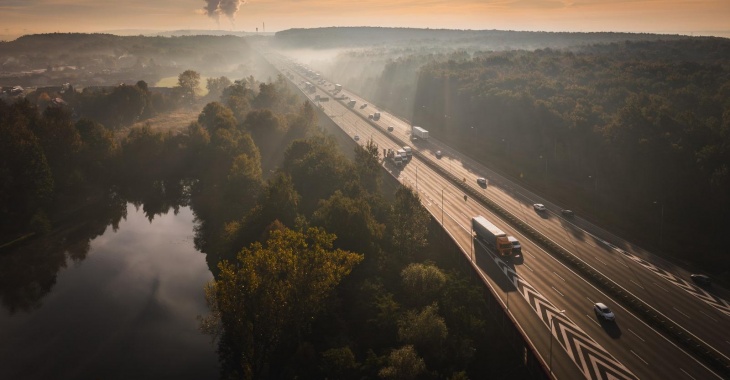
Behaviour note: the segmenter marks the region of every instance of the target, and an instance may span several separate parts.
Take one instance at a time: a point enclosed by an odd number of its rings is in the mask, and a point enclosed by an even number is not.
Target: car
[[[395,129],[394,128],[393,126],[388,126],[387,130],[389,131],[387,132],[391,132]]]
[[[363,109],[367,107],[368,105],[369,104],[365,103],[361,105],[360,108],[361,109]]]
[[[707,276],[702,274],[691,274],[690,277],[694,282],[700,285],[705,286],[711,285],[711,281],[710,277]]]
[[[535,211],[542,212],[547,210],[545,206],[542,204],[537,203],[532,205]]]
[[[487,185],[487,181],[486,178],[482,177],[480,177],[476,180],[478,184],[482,186],[486,186]]]
[[[373,114],[369,114],[368,117],[368,119],[372,120],[373,118]]]
[[[354,135],[354,139],[355,141],[359,141],[360,138],[359,135]]]
[[[574,212],[571,210],[567,209],[563,209],[562,211],[561,209],[561,214],[567,217],[572,217],[574,216]]]
[[[601,303],[595,303],[593,306],[594,311],[595,315],[599,318],[601,318],[607,321],[612,321],[616,318],[614,314],[605,304]]]
[[[439,150],[435,152],[436,157],[440,159],[442,156],[442,152]]]

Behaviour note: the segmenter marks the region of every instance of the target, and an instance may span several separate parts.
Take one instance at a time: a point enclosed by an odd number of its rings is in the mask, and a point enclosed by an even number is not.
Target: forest
[[[182,134],[154,130],[149,126],[134,128],[120,138],[94,119],[73,119],[67,109],[50,106],[42,110],[27,99],[8,104],[0,101],[0,133],[6,137],[0,142],[2,191],[3,232],[35,231],[37,240],[70,226],[89,241],[124,218],[126,200],[140,206],[150,218],[189,205],[196,216],[195,246],[204,254],[215,279],[204,289],[211,313],[200,318],[201,330],[216,339],[221,366],[221,378],[316,378],[451,379],[484,378],[498,373],[525,376],[520,353],[500,343],[500,328],[490,327],[484,287],[461,263],[461,256],[435,235],[431,218],[412,189],[382,184],[391,180],[382,173],[376,145],[356,146],[350,160],[318,126],[316,108],[295,96],[282,76],[270,83],[260,83],[251,79],[238,80],[223,88],[217,101],[211,101]],[[55,274],[65,263],[65,251],[73,261],[83,260],[89,244],[71,247],[52,244],[47,252],[58,258],[56,267],[40,267],[21,280],[16,274],[32,268],[38,255],[0,256],[0,270],[4,273],[2,301],[12,311],[34,309],[55,282]]]
[[[313,66],[382,107],[430,131],[432,135],[588,218],[633,241],[675,259],[690,268],[710,273],[721,281],[730,282],[730,269],[724,247],[723,231],[730,225],[728,131],[730,124],[730,41],[724,38],[635,35],[642,38],[596,43],[576,43],[564,48],[547,47],[521,50],[458,48],[436,42],[409,47],[359,46],[340,51],[331,61],[312,59]],[[584,34],[585,41],[595,36]]]
[[[0,86],[44,86],[68,83],[76,87],[82,87],[124,83],[131,85],[141,79],[153,86],[161,78],[178,74],[185,67],[214,76],[229,75],[237,77],[254,74],[250,47],[244,38],[233,36],[208,36],[204,35],[172,37],[120,36],[108,34],[52,33],[27,35],[7,42],[0,41]]]

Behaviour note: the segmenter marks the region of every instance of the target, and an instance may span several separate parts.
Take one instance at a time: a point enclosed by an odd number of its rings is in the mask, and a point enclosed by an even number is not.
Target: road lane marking
[[[627,268],[629,268],[628,265],[625,264],[622,259],[618,258],[620,259],[616,259],[619,263]]]
[[[552,272],[558,277],[565,282],[566,280],[555,272],[555,271]]]
[[[654,282],[655,285],[666,292],[669,293],[669,290],[659,285],[658,283]]]
[[[675,310],[689,319],[690,319],[692,318],[675,307],[671,307]]]
[[[683,369],[680,366],[680,370],[685,373],[688,377],[694,380],[696,380],[696,379]]]
[[[642,289],[645,289],[642,285],[632,280],[629,280],[633,283]]]
[[[586,315],[587,318],[598,326],[601,327],[600,323],[595,320],[596,319],[592,317],[587,314]]]
[[[525,267],[532,272],[534,272],[527,264],[523,264],[524,268]]]
[[[600,262],[605,266],[607,266],[607,264],[603,261],[597,257],[595,256],[594,256],[596,260]]]
[[[534,258],[536,257],[528,252],[525,252],[526,254],[533,258]]]
[[[647,365],[649,365],[649,363],[647,362],[640,356],[635,352],[632,350],[630,350],[632,354],[633,354],[643,362]]]
[[[554,287],[552,286],[550,287],[556,292],[563,297],[564,297],[564,295]]]
[[[704,314],[706,316],[715,322],[717,322],[719,321],[708,314],[700,310],[700,313]]]
[[[630,329],[627,328],[628,331],[630,332],[643,342],[644,342],[646,341],[642,338],[640,336]]]
[[[588,297],[587,296],[585,297],[592,305],[594,303],[593,300],[592,300]]]

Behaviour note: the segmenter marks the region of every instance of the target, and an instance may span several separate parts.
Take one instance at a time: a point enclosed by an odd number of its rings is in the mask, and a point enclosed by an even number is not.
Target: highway
[[[402,183],[417,190],[425,206],[452,236],[479,271],[486,284],[502,299],[510,314],[527,335],[548,369],[559,379],[637,378],[706,379],[720,377],[610,297],[471,198],[465,201],[463,191],[430,165],[436,165],[459,178],[466,178],[466,183],[610,279],[616,284],[651,306],[660,314],[672,320],[723,355],[730,351],[730,308],[725,300],[704,291],[688,281],[686,272],[595,226],[578,216],[567,219],[561,216],[560,207],[545,200],[440,142],[433,138],[410,145],[422,155],[416,156],[402,169],[385,162],[384,167]],[[365,144],[370,138],[381,148],[398,148],[389,133],[403,141],[410,141],[410,124],[384,112],[377,123],[367,122],[367,115],[376,111],[372,105],[360,108],[366,101],[345,89],[341,92],[358,102],[353,109],[333,100],[319,103],[325,113],[351,137],[359,136],[358,143]],[[470,222],[474,215],[484,215],[503,230],[519,239],[523,247],[523,260],[501,260],[471,237]],[[616,313],[616,323],[600,322],[592,312],[593,302],[604,302]],[[306,80],[286,61],[270,59],[281,71],[295,74],[294,83],[299,85]],[[310,98],[316,95],[332,97],[333,84],[324,82]],[[547,205],[547,212],[539,213],[532,209],[533,202]],[[484,188],[477,185],[476,177],[486,177],[490,184]],[[441,160],[436,157],[435,150],[444,152]],[[387,132],[387,126],[393,126],[393,132]]]

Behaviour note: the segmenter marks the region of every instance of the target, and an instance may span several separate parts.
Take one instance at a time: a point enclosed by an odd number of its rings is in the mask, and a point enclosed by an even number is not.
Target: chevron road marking
[[[649,262],[609,243],[607,243],[608,246],[635,262],[639,264],[675,285],[700,299],[718,310],[728,316],[730,316],[730,304],[726,301],[694,285],[683,279],[677,277],[673,274],[655,266]]]
[[[571,320],[565,316],[548,300],[531,285],[523,279],[499,257],[494,254],[479,240],[475,239],[485,250],[547,327],[552,329],[551,333],[588,380],[639,379],[633,373],[611,355]]]

